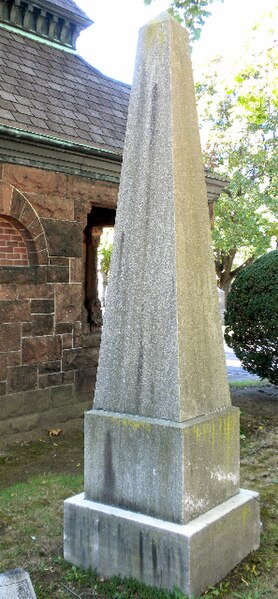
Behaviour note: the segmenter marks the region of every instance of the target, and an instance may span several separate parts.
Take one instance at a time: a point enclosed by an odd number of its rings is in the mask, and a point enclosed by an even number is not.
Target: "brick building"
[[[0,313],[0,434],[2,439],[19,438],[53,428],[76,426],[86,409],[91,405],[98,355],[101,326],[101,313],[96,280],[96,253],[102,227],[114,224],[129,94],[129,86],[105,77],[77,55],[74,49],[77,35],[92,22],[71,0],[0,0]],[[210,210],[221,191],[223,182],[211,177],[206,177]]]

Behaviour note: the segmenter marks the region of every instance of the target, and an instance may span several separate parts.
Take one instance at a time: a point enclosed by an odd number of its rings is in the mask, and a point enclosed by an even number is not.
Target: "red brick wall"
[[[24,240],[20,234],[14,226],[9,222],[0,217],[0,266],[28,266],[29,262],[27,249]]]

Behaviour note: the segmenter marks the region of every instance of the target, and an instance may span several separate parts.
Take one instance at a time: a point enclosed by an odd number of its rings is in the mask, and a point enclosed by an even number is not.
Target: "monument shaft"
[[[79,565],[95,568],[103,575],[119,574],[134,576],[147,583],[170,588],[175,584],[185,593],[196,594],[213,584],[259,543],[258,495],[239,491],[239,425],[238,410],[231,407],[227,380],[215,276],[210,239],[210,228],[191,65],[186,31],[166,13],[140,31],[134,81],[130,101],[110,278],[93,409],[85,415],[85,495],[67,501],[65,505],[65,557]],[[202,560],[202,573],[196,575],[198,559]],[[225,549],[224,565],[218,545]]]

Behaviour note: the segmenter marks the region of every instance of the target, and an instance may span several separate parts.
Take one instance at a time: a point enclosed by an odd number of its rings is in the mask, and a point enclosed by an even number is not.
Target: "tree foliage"
[[[225,335],[226,341],[241,361],[246,370],[263,378],[268,378],[271,383],[278,385],[278,347],[277,343],[278,333],[278,250],[263,255],[236,277],[228,297],[225,319],[226,330]]]
[[[169,12],[180,21],[184,23],[192,41],[200,38],[202,26],[203,26],[206,20],[211,14],[207,8],[217,0],[174,0],[170,1]],[[145,5],[149,5],[155,0],[144,0]],[[224,0],[218,0],[222,2]]]
[[[215,60],[197,86],[201,125],[206,134],[205,151],[205,163],[210,172],[224,176],[230,183],[216,204],[213,234],[216,270],[220,287],[227,292],[234,277],[245,267],[270,248],[271,238],[278,237],[277,223],[278,207],[277,146],[278,122],[278,79],[277,75],[278,55],[274,33],[270,31],[267,38],[268,45],[262,50],[258,50],[256,43],[250,43],[235,72],[223,75],[223,62],[220,57]],[[254,31],[254,39],[256,42],[256,33],[259,28]],[[219,75],[222,66],[222,77]]]

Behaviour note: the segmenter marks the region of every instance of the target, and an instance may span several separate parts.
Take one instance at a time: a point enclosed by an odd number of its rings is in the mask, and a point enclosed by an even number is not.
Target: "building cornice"
[[[27,31],[42,39],[47,39],[60,45],[75,49],[77,38],[81,30],[92,24],[92,21],[85,15],[73,13],[66,9],[56,5],[49,0],[0,0],[0,21],[9,25],[18,30],[22,30]]]

